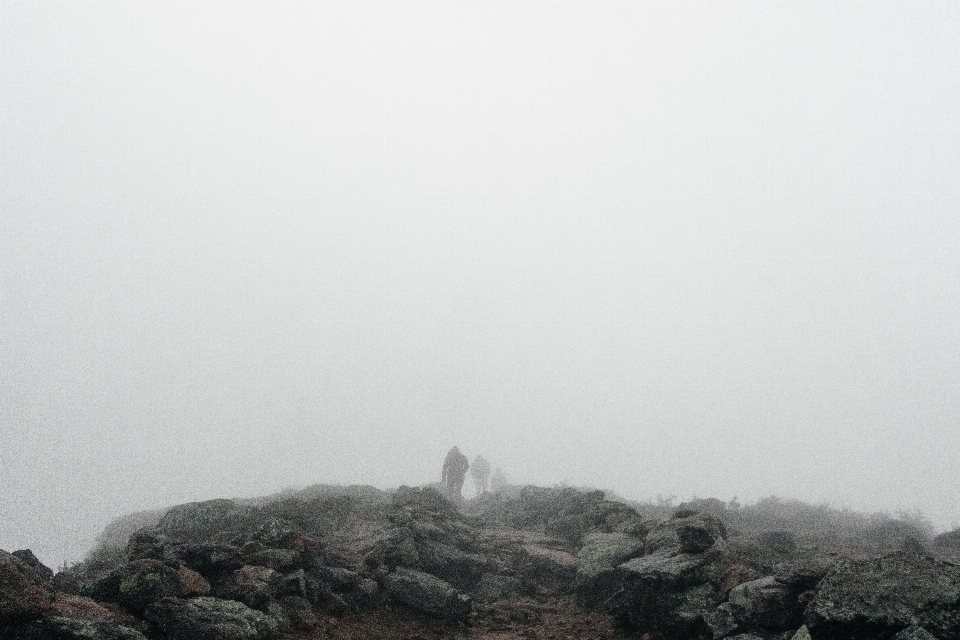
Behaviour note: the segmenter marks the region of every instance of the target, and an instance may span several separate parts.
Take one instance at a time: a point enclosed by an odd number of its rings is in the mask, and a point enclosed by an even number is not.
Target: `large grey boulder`
[[[460,592],[447,582],[429,574],[405,568],[400,568],[385,578],[386,592],[393,601],[434,617],[452,621],[466,618],[470,613],[472,606],[471,597]]]
[[[6,626],[27,622],[37,618],[50,608],[53,596],[49,586],[31,566],[6,551],[0,550],[0,631]]]
[[[712,548],[727,537],[726,528],[720,520],[714,517],[698,513],[694,513],[662,522],[655,528],[647,534],[645,545],[645,554],[651,554],[660,551],[665,551],[673,553],[696,554],[704,552]]]
[[[567,552],[538,545],[526,544],[520,548],[520,560],[519,577],[525,589],[531,592],[540,589],[554,590],[563,593],[572,591],[577,571],[577,557]]]
[[[729,592],[729,603],[735,617],[743,628],[752,629],[783,630],[799,628],[803,621],[803,605],[798,598],[798,594],[789,586],[771,576],[740,584]]]
[[[217,597],[242,602],[248,606],[262,611],[266,611],[274,596],[274,591],[280,584],[282,580],[281,574],[267,567],[249,565],[245,565],[228,576],[219,586],[216,592]]]
[[[708,621],[719,603],[720,595],[716,585],[719,568],[720,553],[716,551],[702,554],[674,554],[664,551],[633,559],[618,566],[616,579],[622,588],[606,601],[605,605],[617,624],[629,630],[668,637],[680,637],[713,636]]]
[[[575,590],[578,604],[589,607],[598,605],[608,598],[619,588],[616,582],[616,567],[626,561],[643,554],[645,540],[623,533],[607,533],[597,532],[583,535],[583,545],[577,555],[577,565],[575,581]]]
[[[921,626],[941,640],[960,640],[960,567],[917,554],[900,552],[879,558],[864,560],[844,560],[835,565],[818,585],[816,595],[807,610],[806,623],[814,640],[884,640],[912,625]]]
[[[46,616],[19,629],[16,636],[17,640],[146,640],[145,636],[137,630],[111,622],[83,620],[59,616]]]
[[[267,640],[278,636],[281,627],[276,619],[236,601],[207,597],[200,597],[187,600],[176,598],[164,598],[148,606],[144,616],[154,623],[171,640]]]
[[[130,562],[119,568],[112,571],[94,585],[91,594],[95,599],[122,604],[133,611],[140,612],[149,604],[164,597],[185,597],[202,593],[209,593],[209,584],[197,573],[173,563],[150,559],[143,559]]]

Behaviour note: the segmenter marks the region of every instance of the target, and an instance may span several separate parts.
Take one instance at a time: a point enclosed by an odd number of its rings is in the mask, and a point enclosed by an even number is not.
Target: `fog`
[[[960,526],[960,178],[960,2],[201,2],[0,2],[0,549],[32,548],[50,566],[80,560],[108,520],[132,511],[215,497],[255,496],[320,482],[392,487],[438,481],[445,451],[457,444],[471,459],[480,452],[512,482],[599,487],[634,499],[709,497],[747,502],[770,494],[868,511],[922,511],[941,529]]]

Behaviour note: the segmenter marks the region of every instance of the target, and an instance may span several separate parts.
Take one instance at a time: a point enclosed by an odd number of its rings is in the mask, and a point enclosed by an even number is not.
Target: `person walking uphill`
[[[461,491],[469,464],[468,459],[459,450],[455,445],[448,453],[443,464],[442,477],[442,482],[448,497],[457,501],[462,500]]]

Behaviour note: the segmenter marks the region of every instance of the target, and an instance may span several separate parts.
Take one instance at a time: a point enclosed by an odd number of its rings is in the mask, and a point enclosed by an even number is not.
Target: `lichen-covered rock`
[[[278,636],[280,627],[277,620],[240,602],[208,597],[201,597],[187,600],[176,598],[164,598],[148,606],[144,615],[151,621],[171,640],[267,640]]]
[[[281,583],[282,576],[271,568],[249,565],[245,565],[228,576],[220,585],[216,592],[217,597],[242,602],[248,606],[262,611],[266,610],[273,597],[275,588]]]
[[[162,517],[155,530],[172,538],[181,538],[188,542],[200,542],[227,531],[241,531],[250,526],[252,508],[239,504],[227,499],[216,499],[207,501],[184,504],[172,508]]]
[[[173,557],[202,575],[209,580],[215,579],[219,576],[233,571],[247,564],[241,553],[240,548],[232,544],[210,542],[180,544],[172,548],[170,553]]]
[[[684,517],[675,517],[662,523],[647,534],[645,545],[645,554],[651,554],[662,550],[675,553],[696,554],[705,552],[727,537],[726,528],[720,520],[714,517],[697,513],[689,515],[679,512]]]
[[[624,533],[608,533],[597,532],[586,534],[583,538],[583,545],[577,555],[577,567],[575,581],[575,587],[578,605],[591,607],[598,605],[612,595],[619,587],[616,581],[616,566],[634,557],[642,555],[644,547],[644,540]]]
[[[894,636],[893,640],[937,640],[936,637],[927,631],[922,627],[914,625],[911,625]]]
[[[518,578],[511,576],[497,575],[488,573],[484,575],[474,589],[473,593],[478,600],[482,602],[493,602],[505,600],[511,600],[517,597],[520,593],[522,586]]]
[[[729,602],[735,617],[742,627],[748,629],[764,629],[772,631],[777,630],[795,629],[803,623],[803,607],[798,598],[798,593],[772,576],[740,584],[729,592]]]
[[[525,589],[532,592],[539,588],[545,588],[563,593],[572,591],[577,571],[577,561],[576,557],[567,552],[531,544],[521,546],[520,559],[519,577]]]
[[[44,582],[48,582],[52,580],[54,573],[51,569],[47,567],[35,556],[31,550],[26,549],[12,552],[12,556],[16,558],[31,569],[40,580]]]
[[[289,621],[292,628],[300,630],[310,629],[317,624],[317,619],[309,602],[304,598],[297,596],[284,596],[279,600],[279,604],[285,616]]]
[[[439,577],[462,589],[468,589],[474,586],[488,568],[486,561],[481,557],[475,554],[467,553],[449,544],[431,541],[427,543],[418,544],[417,559],[415,568]]]
[[[626,629],[663,635],[667,637],[712,636],[708,621],[721,600],[716,584],[720,555],[717,551],[704,554],[671,554],[663,549],[657,553],[633,559],[618,566],[616,579],[622,588],[607,600],[605,605],[617,624]]]
[[[921,626],[941,640],[960,640],[960,567],[924,556],[901,552],[875,559],[842,561],[836,564],[817,586],[816,595],[807,610],[806,623],[812,637],[818,640],[883,640],[911,625]]]
[[[146,640],[145,636],[140,632],[129,627],[110,622],[91,621],[59,616],[46,616],[19,629],[16,636],[17,640]]]
[[[130,562],[119,568],[114,570],[95,584],[91,593],[94,598],[102,601],[119,603],[134,611],[141,612],[150,603],[165,597],[186,597],[195,586],[188,585],[181,573],[181,568],[173,563],[149,559],[142,559]]]
[[[393,601],[432,616],[448,620],[458,620],[466,618],[471,611],[472,603],[470,596],[460,592],[447,582],[429,574],[404,568],[400,568],[385,579],[386,592]]]
[[[53,596],[49,587],[33,568],[8,552],[0,550],[0,630],[6,625],[14,625],[35,619],[50,608]]]

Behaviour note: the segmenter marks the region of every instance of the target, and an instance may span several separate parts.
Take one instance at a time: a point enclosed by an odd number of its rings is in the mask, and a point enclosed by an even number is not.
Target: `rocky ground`
[[[0,552],[0,639],[27,640],[259,640],[340,638],[581,639],[645,638],[768,640],[960,638],[960,568],[954,562],[955,532],[930,541],[904,524],[880,544],[829,548],[787,531],[745,529],[743,513],[730,531],[723,516],[685,507],[658,516],[594,492],[563,488],[519,487],[454,506],[433,487],[381,491],[367,487],[315,487],[296,493],[255,501],[217,500],[174,507],[145,523],[141,514],[125,548],[102,547],[85,562],[55,575],[28,551]]]

